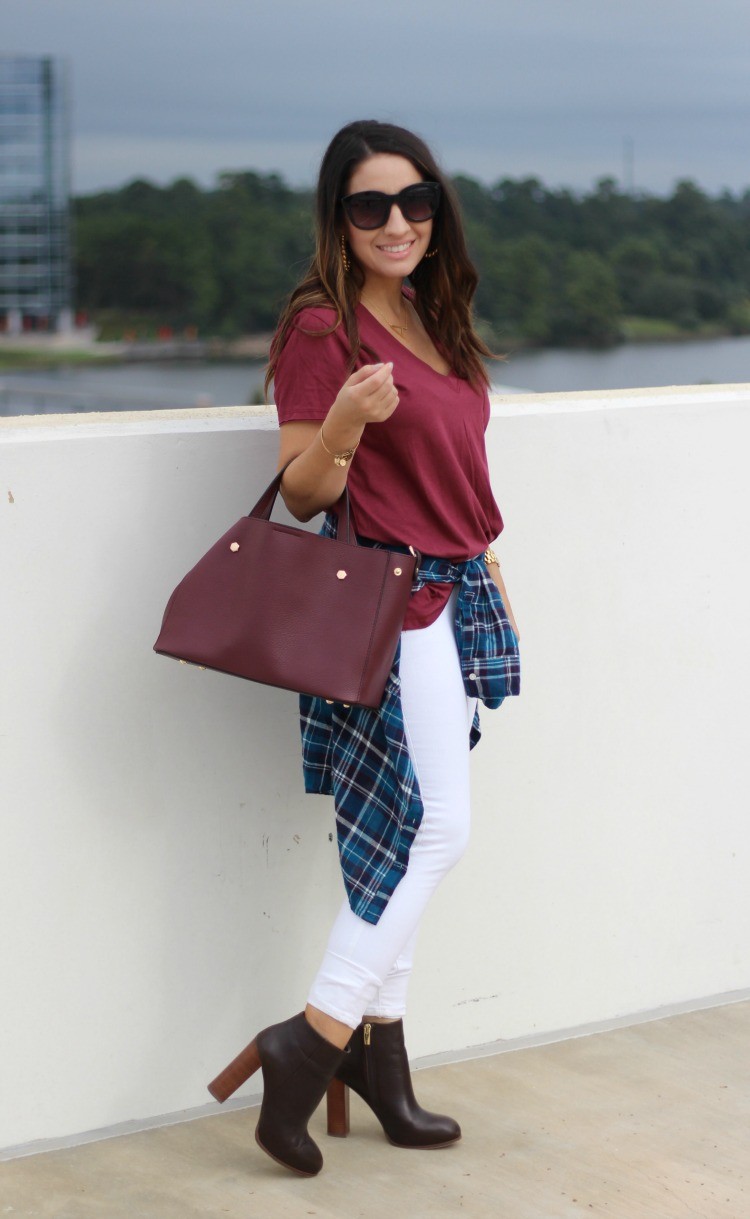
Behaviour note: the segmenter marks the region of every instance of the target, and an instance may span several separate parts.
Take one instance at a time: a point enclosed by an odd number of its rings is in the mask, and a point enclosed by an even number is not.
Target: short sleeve
[[[278,359],[274,377],[274,397],[280,424],[296,420],[321,420],[325,418],[339,391],[349,376],[350,348],[341,327],[328,334],[324,333],[335,319],[334,311],[325,309],[304,309],[297,317]]]

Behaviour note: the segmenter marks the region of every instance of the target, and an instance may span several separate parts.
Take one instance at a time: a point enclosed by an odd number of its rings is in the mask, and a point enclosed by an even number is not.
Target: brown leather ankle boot
[[[352,1088],[371,1108],[381,1123],[387,1138],[396,1146],[412,1149],[434,1149],[450,1145],[461,1138],[460,1125],[450,1117],[429,1112],[420,1107],[415,1098],[404,1041],[403,1020],[385,1024],[363,1022],[354,1033],[348,1047],[349,1053],[342,1058],[328,1091],[328,1133],[343,1136],[349,1133],[347,1088]]]
[[[263,1100],[255,1135],[257,1144],[278,1163],[302,1175],[315,1176],[323,1166],[322,1153],[307,1131],[308,1121],[319,1104],[334,1073],[345,1053],[318,1034],[301,1013],[287,1021],[265,1028],[209,1086],[209,1091],[222,1102],[261,1066],[264,1084]]]

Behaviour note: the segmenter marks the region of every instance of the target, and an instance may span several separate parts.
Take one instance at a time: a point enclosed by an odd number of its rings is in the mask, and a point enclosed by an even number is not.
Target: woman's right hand
[[[393,363],[367,365],[355,371],[343,385],[329,411],[326,423],[326,436],[330,433],[335,438],[335,431],[349,431],[353,428],[363,428],[366,424],[385,421],[392,415],[398,405],[399,399],[393,380]]]
[[[367,365],[352,373],[340,390],[321,426],[320,421],[301,420],[284,423],[281,428],[279,468],[287,466],[280,489],[288,508],[297,519],[306,521],[323,509],[329,507],[339,499],[346,484],[350,463],[334,463],[331,455],[344,452],[357,446],[367,424],[383,422],[393,414],[399,401],[392,377],[393,364]]]

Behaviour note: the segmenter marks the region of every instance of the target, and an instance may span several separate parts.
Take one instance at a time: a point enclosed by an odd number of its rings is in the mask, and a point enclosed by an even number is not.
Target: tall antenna
[[[623,138],[623,181],[625,193],[632,196],[635,190],[634,181],[634,165],[635,161],[634,144],[634,139],[629,136]]]

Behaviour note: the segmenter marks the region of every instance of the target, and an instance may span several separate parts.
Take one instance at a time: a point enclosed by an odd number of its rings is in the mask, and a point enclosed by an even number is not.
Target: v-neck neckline
[[[444,381],[448,381],[457,376],[451,368],[447,373],[442,373],[427,361],[421,358],[395,336],[377,317],[361,299],[357,307],[364,309],[369,317],[399,349],[404,351],[421,365],[429,370]],[[403,292],[404,299],[409,300],[408,296]]]

